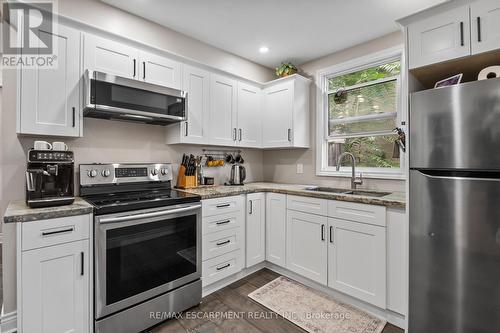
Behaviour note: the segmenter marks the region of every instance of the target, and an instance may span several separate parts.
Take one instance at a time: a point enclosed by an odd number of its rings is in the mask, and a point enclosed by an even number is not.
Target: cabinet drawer
[[[241,254],[241,250],[239,250],[202,262],[202,286],[204,287],[224,278],[234,274],[242,270],[243,268],[243,259]]]
[[[91,215],[79,215],[81,216],[76,216],[29,222],[22,223],[22,251],[38,248],[89,238],[89,233],[91,221]]]
[[[234,228],[210,234],[203,236],[202,243],[202,260],[210,259],[227,253],[238,249],[242,248],[242,228]]]
[[[203,235],[230,229],[237,227],[242,227],[242,219],[240,218],[240,214],[234,213],[225,214],[212,216],[202,218],[202,231]]]
[[[386,207],[382,206],[372,205],[331,200],[328,203],[328,216],[342,219],[382,226],[386,227]]]
[[[320,199],[307,197],[288,195],[287,198],[287,209],[318,215],[327,216],[328,207],[326,199]]]
[[[244,204],[244,200],[242,196],[233,196],[231,197],[227,197],[211,199],[203,200],[202,203],[202,217],[216,215],[239,211],[243,209]]]

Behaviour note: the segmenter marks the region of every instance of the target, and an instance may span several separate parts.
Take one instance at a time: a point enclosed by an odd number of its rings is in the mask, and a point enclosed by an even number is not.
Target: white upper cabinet
[[[332,218],[328,218],[328,286],[382,308],[386,308],[386,227],[379,226]]]
[[[254,193],[247,195],[247,204],[246,227],[246,267],[249,267],[261,262],[265,261],[265,247],[266,237],[265,229],[266,225],[265,200],[265,193]]]
[[[261,101],[261,91],[260,87],[255,86],[238,81],[237,110],[238,144],[243,147],[256,148],[260,148],[262,144],[262,124]]]
[[[139,74],[139,79],[151,83],[169,87],[176,89],[181,89],[181,63],[173,60],[150,53],[141,51],[139,54],[140,63]]]
[[[463,6],[454,9],[411,24],[408,27],[409,59],[409,65],[410,69],[470,55],[471,50],[470,33],[469,6]]]
[[[482,53],[500,48],[500,0],[483,0],[471,3],[471,25],[472,47],[472,54]]]
[[[328,218],[325,216],[321,216],[295,211],[287,210],[286,237],[286,268],[319,283],[327,285],[327,230]]]
[[[209,139],[207,143],[216,145],[237,146],[237,124],[236,120],[237,112],[237,81],[221,75],[211,74],[210,85],[210,106],[209,129]]]
[[[285,256],[286,248],[286,227],[287,199],[285,194],[271,193],[266,193],[266,260],[274,264],[284,267],[286,266]]]
[[[293,75],[286,78],[276,80],[266,85],[263,91],[263,144],[263,148],[279,148],[286,147],[309,148],[309,92],[310,80],[298,75]]]
[[[17,129],[18,134],[44,135],[74,137],[79,137],[81,133],[81,121],[80,117],[81,101],[80,80],[81,76],[80,47],[80,32],[76,30],[59,24],[57,34],[53,34],[54,42],[57,47],[57,68],[51,69],[38,69],[21,67],[19,71],[20,76],[17,109],[18,114]],[[37,31],[42,35],[52,34],[52,32],[41,30]]]
[[[170,125],[166,127],[166,144],[188,143],[195,144],[206,144],[208,139],[208,128],[210,101],[210,72],[188,65],[182,65],[183,74],[182,83],[182,89],[187,92],[187,120],[183,122]]]
[[[136,49],[127,45],[89,34],[85,34],[84,39],[84,68],[106,73],[127,78],[138,79],[139,77],[139,51]]]

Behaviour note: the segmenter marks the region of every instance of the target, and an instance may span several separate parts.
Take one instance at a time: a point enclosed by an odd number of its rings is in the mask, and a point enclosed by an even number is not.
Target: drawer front
[[[287,195],[287,209],[318,215],[327,216],[328,208],[328,202],[326,199],[322,199],[306,197],[290,195]]]
[[[202,265],[202,286],[204,287],[211,284],[224,278],[232,275],[239,272],[243,269],[243,258],[240,250],[238,250],[203,262]]]
[[[386,207],[382,206],[348,202],[330,200],[328,203],[328,216],[345,220],[349,220],[386,227]]]
[[[205,235],[203,236],[202,243],[202,260],[207,260],[233,251],[242,248],[242,228],[235,228]]]
[[[236,212],[244,209],[244,198],[241,196],[233,196],[229,197],[218,198],[212,199],[202,200],[202,217],[224,214],[232,212]]]
[[[42,220],[30,222],[24,222],[21,227],[22,237],[22,251],[65,243],[89,238],[90,228],[92,221],[91,215],[81,215],[79,216],[66,217],[47,220]]]
[[[241,214],[233,213],[227,213],[229,214],[216,215],[202,218],[202,231],[203,235],[230,229],[237,227],[242,227],[243,225],[241,217],[240,218]]]

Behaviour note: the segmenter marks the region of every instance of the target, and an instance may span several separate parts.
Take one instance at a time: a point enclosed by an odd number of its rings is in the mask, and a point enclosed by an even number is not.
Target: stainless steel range
[[[95,206],[94,233],[94,264],[95,300],[94,304],[95,332],[107,332],[137,333],[161,322],[171,313],[182,311],[199,303],[201,299],[201,210],[200,197],[171,189],[172,171],[170,164],[92,164],[80,166],[80,195]],[[156,312],[162,313],[159,317]]]

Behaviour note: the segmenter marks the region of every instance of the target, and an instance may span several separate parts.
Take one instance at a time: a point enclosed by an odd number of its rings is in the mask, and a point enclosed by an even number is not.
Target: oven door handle
[[[115,217],[103,218],[99,220],[99,224],[114,223],[128,221],[133,220],[150,218],[170,215],[183,212],[195,210],[201,208],[201,204],[191,206],[173,209],[169,210],[165,210],[153,212],[130,215]]]

